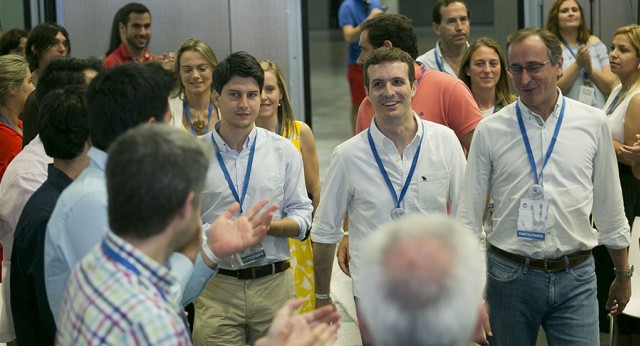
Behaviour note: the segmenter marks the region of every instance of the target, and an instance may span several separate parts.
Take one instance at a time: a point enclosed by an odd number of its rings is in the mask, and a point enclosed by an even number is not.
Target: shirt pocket
[[[448,196],[449,184],[449,171],[439,171],[429,173],[417,174],[416,180],[418,187],[418,205],[422,208],[428,210],[445,211]]]

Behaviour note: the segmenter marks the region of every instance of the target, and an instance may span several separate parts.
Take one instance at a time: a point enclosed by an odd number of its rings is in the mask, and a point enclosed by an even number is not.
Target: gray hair
[[[365,321],[373,335],[375,345],[465,345],[470,339],[478,318],[478,313],[482,298],[485,269],[478,241],[469,230],[454,220],[442,215],[413,214],[385,224],[366,240],[363,248],[368,249],[363,256],[364,264],[360,277],[361,285],[360,299]]]
[[[552,33],[546,29],[538,28],[524,28],[511,35],[508,36],[507,51],[509,52],[511,45],[522,42],[527,38],[531,36],[538,36],[544,43],[548,50],[548,55],[551,65],[556,65],[562,57],[562,45],[559,39]]]

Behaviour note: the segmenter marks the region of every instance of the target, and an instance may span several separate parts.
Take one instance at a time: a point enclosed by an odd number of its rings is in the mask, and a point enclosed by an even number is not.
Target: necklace
[[[185,112],[190,123],[192,128],[192,132],[193,132],[195,136],[197,132],[199,132],[205,128],[206,124],[211,120],[213,108],[213,104],[212,100],[209,104],[208,110],[207,123],[202,118],[198,118],[194,120],[192,119],[189,104],[185,100],[184,105]],[[198,113],[203,115],[204,110]]]

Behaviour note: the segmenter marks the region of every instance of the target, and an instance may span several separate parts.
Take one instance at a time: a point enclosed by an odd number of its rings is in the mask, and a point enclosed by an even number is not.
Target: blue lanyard
[[[368,130],[368,139],[371,150],[374,156],[379,169],[384,179],[393,198],[397,208],[399,208],[402,202],[410,184],[413,175],[416,167],[418,159],[421,149],[422,142],[424,138],[424,123],[422,123],[422,137],[414,155],[408,176],[401,191],[399,199],[387,172],[381,160],[376,148],[372,137],[370,127]]]
[[[613,100],[606,112],[606,114],[607,116],[611,114],[613,112],[614,108],[615,107],[620,96],[622,91],[622,87],[620,90]]]
[[[191,119],[191,115],[189,105],[187,101],[185,101],[184,104],[185,111],[191,127],[192,133],[195,136],[197,136],[197,132],[195,128]],[[207,125],[208,127],[211,121],[213,108],[213,103],[214,102],[210,101],[208,111],[208,120]],[[209,131],[204,131],[207,132]]]
[[[19,128],[14,127],[12,123],[2,114],[0,112],[0,119],[8,126],[15,131],[15,132],[20,133],[18,129]]]
[[[542,175],[544,169],[551,155],[554,148],[563,119],[564,115],[565,105],[565,100],[563,96],[563,101],[561,109],[553,135],[543,162],[543,165],[540,171],[540,174],[538,174],[536,165],[524,123],[522,117],[521,111],[518,103],[516,103],[516,110],[518,122],[521,132],[527,153],[532,170],[534,174],[535,182],[537,184],[539,184],[539,179]]]
[[[242,195],[240,198],[221,155],[220,151],[215,141],[212,132],[211,137],[211,141],[216,151],[216,157],[221,168],[223,172],[224,176],[233,195],[235,200],[240,204],[240,215],[244,214],[243,213],[243,203],[245,199],[252,169],[252,165],[254,157],[257,139],[257,131],[256,135],[252,144],[250,150],[247,167],[245,175]]]
[[[141,272],[132,264],[126,259],[119,254],[110,247],[109,247],[104,239],[101,245],[103,251],[107,257],[109,257],[129,270],[138,276],[141,276]],[[160,295],[163,300],[168,304],[168,299],[164,293],[159,287],[154,284],[154,286]]]
[[[426,71],[426,65],[420,62],[416,62],[420,65],[418,66],[422,66],[420,75],[416,81],[418,86],[420,85],[421,79]]]
[[[567,48],[574,58],[574,59],[577,57],[575,52],[565,40],[564,38],[561,38],[561,40],[564,46]],[[589,76],[587,72],[584,68],[581,69],[583,77],[585,80],[589,80]]]
[[[440,72],[445,72],[443,67],[440,61],[437,53],[438,49],[437,46],[435,50],[434,48],[434,55],[437,66]]]

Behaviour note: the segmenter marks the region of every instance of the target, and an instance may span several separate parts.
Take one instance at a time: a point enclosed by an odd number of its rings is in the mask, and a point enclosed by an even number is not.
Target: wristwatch
[[[615,268],[614,267],[615,276],[618,277],[632,277],[634,270],[634,266],[632,265],[630,265],[628,269],[624,270],[618,270]]]

